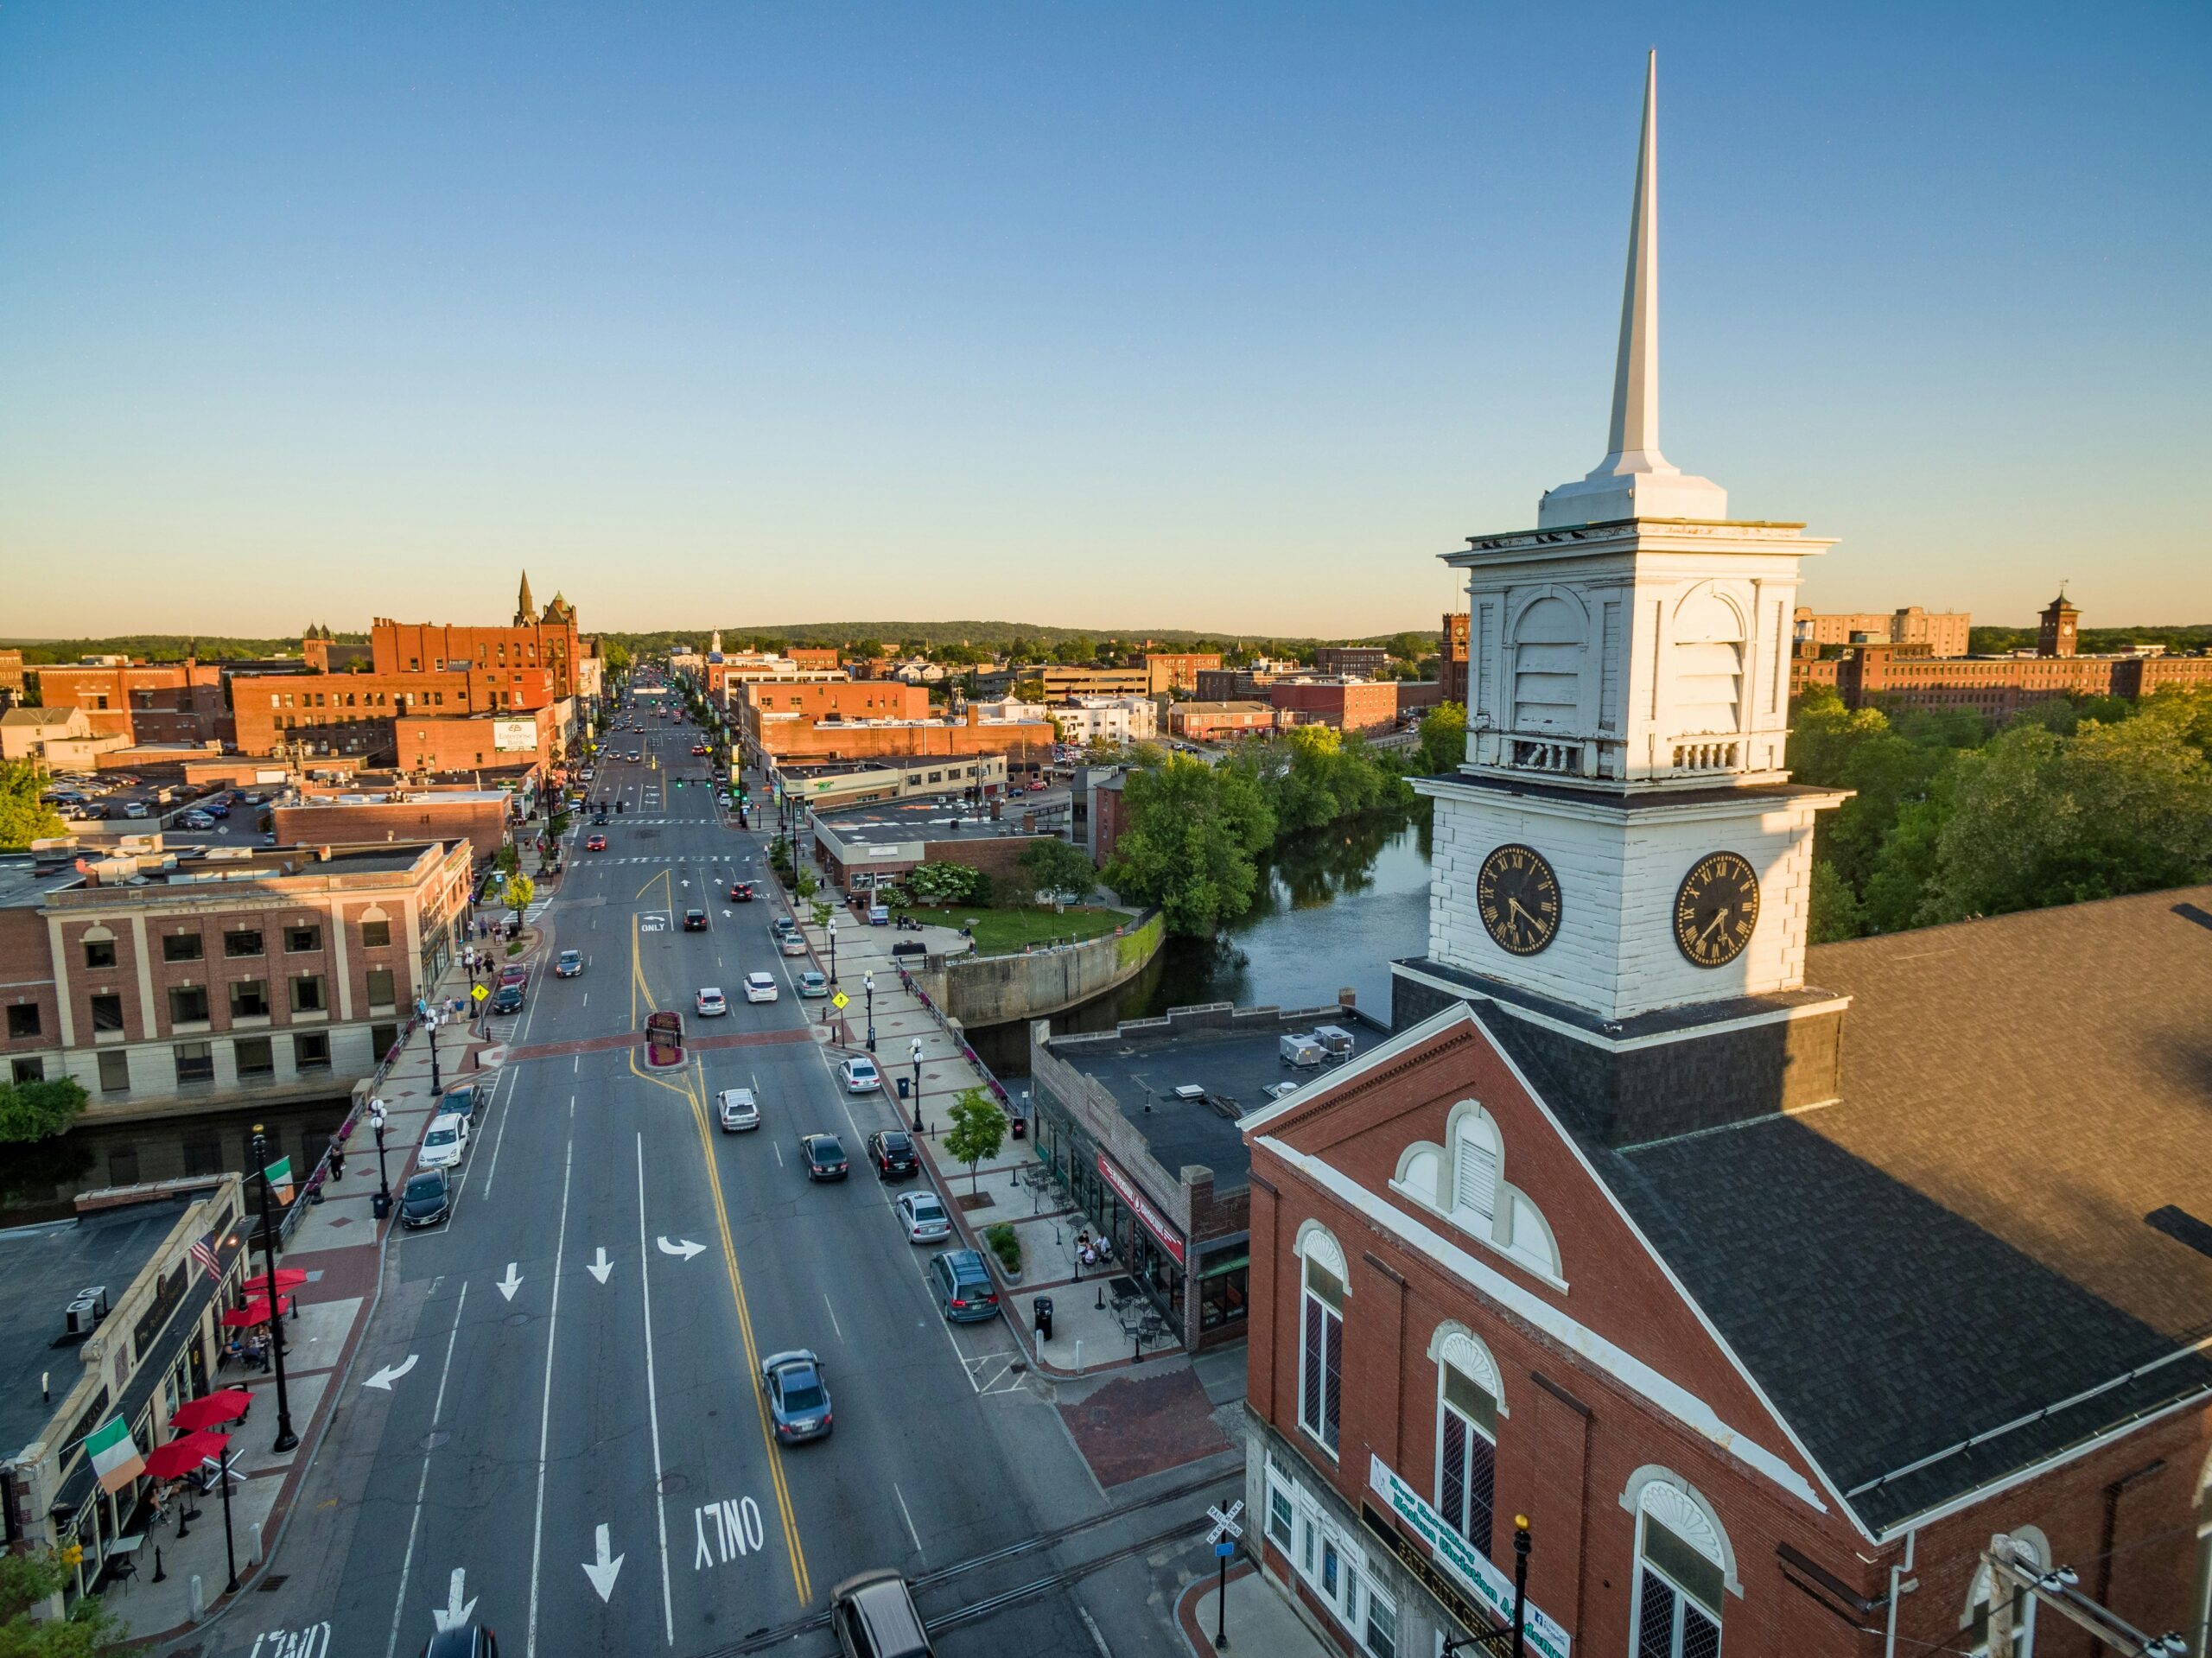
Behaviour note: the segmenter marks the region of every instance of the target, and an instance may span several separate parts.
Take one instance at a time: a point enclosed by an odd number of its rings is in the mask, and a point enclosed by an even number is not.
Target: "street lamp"
[[[427,1017],[426,1022],[429,1032],[432,1089],[434,1096],[440,1092],[442,1087],[436,1038],[441,1021],[439,1014],[433,1010]]]
[[[1510,1640],[1510,1652],[1513,1658],[1523,1658],[1525,1648],[1526,1606],[1525,1588],[1531,1544],[1529,1520],[1524,1514],[1515,1515],[1515,1592],[1512,1619],[1510,1628],[1446,1641],[1440,1650],[1440,1658],[1452,1658],[1452,1655],[1464,1651],[1495,1652],[1499,1643]]]
[[[914,1108],[913,1131],[918,1134],[925,1133],[922,1108],[922,1100],[920,1085],[923,1045],[919,1037],[912,1038],[910,1053],[913,1073],[912,1087]]]
[[[375,1137],[379,1163],[379,1197],[385,1212],[389,1212],[391,1199],[385,1157],[386,1112],[381,1099],[372,1099],[370,1118]]]
[[[217,1452],[221,1481],[225,1521],[226,1560],[229,1575],[226,1593],[236,1594],[239,1587],[235,1559],[235,1547],[232,1515],[231,1483],[232,1454],[227,1448],[231,1435],[225,1434],[224,1443]]]
[[[834,915],[828,920],[827,928],[830,953],[830,984],[834,988],[838,984],[836,961],[837,919]]]
[[[299,1442],[289,1416],[284,1341],[277,1298],[280,1293],[276,1280],[276,1244],[270,1207],[270,1187],[268,1174],[268,1146],[263,1125],[257,1123],[253,1128],[251,1146],[253,1162],[260,1185],[260,1230],[267,1281],[266,1293],[270,1312],[271,1344],[274,1353],[279,1420],[278,1432],[271,1450],[280,1453],[294,1449]]]
[[[864,973],[864,990],[866,997],[867,1034],[866,1044],[868,1051],[874,1053],[876,1050],[876,1035],[873,1018],[873,972]]]

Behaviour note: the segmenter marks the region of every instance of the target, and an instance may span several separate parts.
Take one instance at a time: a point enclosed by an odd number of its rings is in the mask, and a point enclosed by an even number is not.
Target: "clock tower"
[[[1791,784],[1784,769],[1791,630],[1802,560],[1831,546],[1795,524],[1731,519],[1723,487],[1672,466],[1658,448],[1656,55],[1648,67],[1607,451],[1594,470],[1541,498],[1535,529],[1475,536],[1445,561],[1466,574],[1469,622],[1466,753],[1456,772],[1416,785],[1436,803],[1428,953],[1394,966],[1394,1021],[1403,1026],[1454,999],[1473,1002],[1549,1094],[1618,1143],[1638,1143],[1834,1097],[1843,1003],[1803,982],[1815,816],[1847,795]]]

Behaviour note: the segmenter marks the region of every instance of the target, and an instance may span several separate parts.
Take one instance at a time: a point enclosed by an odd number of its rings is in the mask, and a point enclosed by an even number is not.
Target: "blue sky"
[[[2212,619],[2212,524],[2199,503],[2212,437],[2205,273],[2212,265],[2212,10],[2194,3],[2135,7],[753,6],[19,6],[0,24],[0,635],[362,626],[372,613],[462,621],[509,609],[518,567],[578,602],[588,627],[976,615],[1090,626],[1346,633],[1432,625],[1454,593],[1436,556],[1472,533],[1529,525],[1541,490],[1583,473],[1602,452],[1644,51],[1659,48],[1663,443],[1672,461],[1728,486],[1738,516],[1805,520],[1841,544],[1811,567],[1805,594],[1823,609],[1918,604],[2024,620],[2066,577],[2089,623]]]

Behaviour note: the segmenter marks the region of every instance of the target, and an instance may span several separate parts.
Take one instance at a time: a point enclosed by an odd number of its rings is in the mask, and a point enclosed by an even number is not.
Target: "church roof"
[[[1879,1530],[2212,1386],[2212,1355],[2190,1349],[2212,1333],[2212,1086],[2203,1009],[2212,1006],[2212,886],[1981,920],[1812,949],[1807,979],[1849,997],[1842,1099],[1827,1107],[1630,1149],[1582,1148],[1863,1520]]]

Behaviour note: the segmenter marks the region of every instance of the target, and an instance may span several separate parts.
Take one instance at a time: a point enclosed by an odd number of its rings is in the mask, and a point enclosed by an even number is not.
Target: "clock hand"
[[[1723,906],[1715,916],[1711,923],[1698,934],[1696,942],[1701,943],[1725,923],[1731,913],[1732,906]]]

